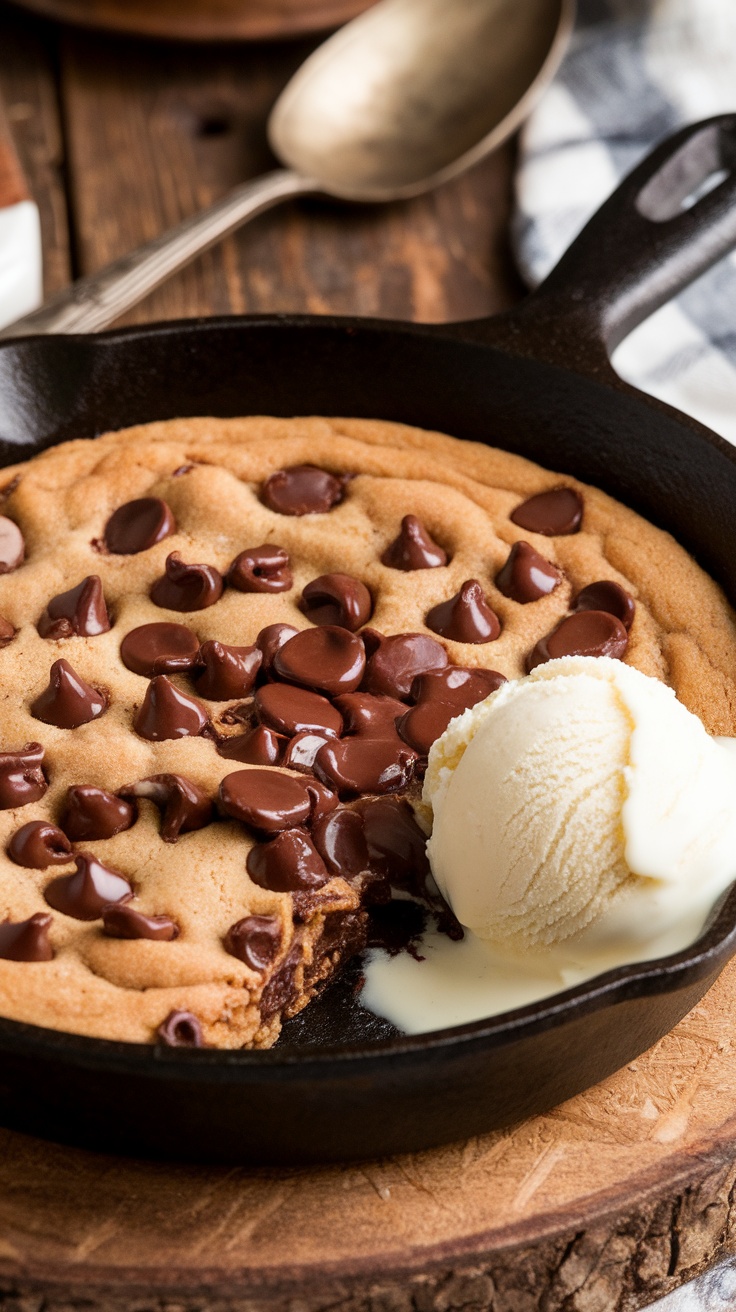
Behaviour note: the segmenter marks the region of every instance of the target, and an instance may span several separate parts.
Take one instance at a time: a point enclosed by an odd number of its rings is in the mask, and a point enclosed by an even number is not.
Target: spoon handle
[[[280,169],[238,186],[209,208],[187,219],[174,228],[108,265],[96,273],[79,280],[34,311],[0,331],[0,339],[31,335],[92,332],[106,327],[191,260],[252,218],[281,201],[321,190],[316,182],[293,171]]]

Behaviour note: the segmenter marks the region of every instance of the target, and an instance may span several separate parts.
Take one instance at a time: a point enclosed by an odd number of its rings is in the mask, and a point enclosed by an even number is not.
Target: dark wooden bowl
[[[16,0],[27,8],[62,22],[144,36],[191,41],[254,40],[294,36],[337,27],[369,7],[375,0]]]

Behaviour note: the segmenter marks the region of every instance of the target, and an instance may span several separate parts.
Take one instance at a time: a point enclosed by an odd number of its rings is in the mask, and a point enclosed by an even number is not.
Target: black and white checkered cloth
[[[736,0],[580,0],[578,21],[571,47],[553,84],[539,104],[523,132],[517,184],[515,244],[522,273],[533,286],[545,276],[582,226],[620,180],[658,141],[688,122],[736,110]],[[643,324],[615,351],[614,366],[626,380],[696,417],[736,443],[736,252]]]

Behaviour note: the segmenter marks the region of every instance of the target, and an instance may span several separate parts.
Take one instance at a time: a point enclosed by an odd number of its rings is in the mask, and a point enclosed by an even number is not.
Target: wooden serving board
[[[16,0],[28,8],[62,22],[147,36],[192,41],[218,41],[232,39],[271,39],[333,28],[349,20],[368,7],[375,0]]]
[[[696,1009],[649,1053],[604,1083],[549,1113],[509,1130],[419,1155],[320,1170],[212,1169],[106,1158],[0,1131],[0,1294],[12,1295],[15,1309],[43,1306],[49,1312],[83,1301],[88,1312],[157,1307],[189,1312],[205,1307],[253,1312],[395,1312],[485,1309],[508,1312],[632,1312],[703,1270],[733,1245],[736,1118],[735,963]]]

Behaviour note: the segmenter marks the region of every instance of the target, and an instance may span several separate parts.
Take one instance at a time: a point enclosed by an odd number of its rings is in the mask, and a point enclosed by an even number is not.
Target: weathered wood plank
[[[70,279],[70,251],[64,176],[64,153],[55,76],[55,30],[39,20],[30,19],[4,7],[0,16],[0,89],[24,174],[40,212],[44,251],[44,284],[47,295],[64,286]]]
[[[70,178],[82,271],[91,271],[213,201],[233,185],[274,165],[265,138],[265,118],[282,85],[310,50],[312,43],[191,51],[173,47],[135,46],[103,37],[68,34],[62,49],[62,85],[69,135]],[[505,246],[512,154],[511,148],[494,156],[469,175],[434,194],[399,206],[365,207],[310,201],[264,215],[159,290],[127,318],[129,322],[213,313],[291,311],[351,313],[438,321],[492,313],[519,294]]]

